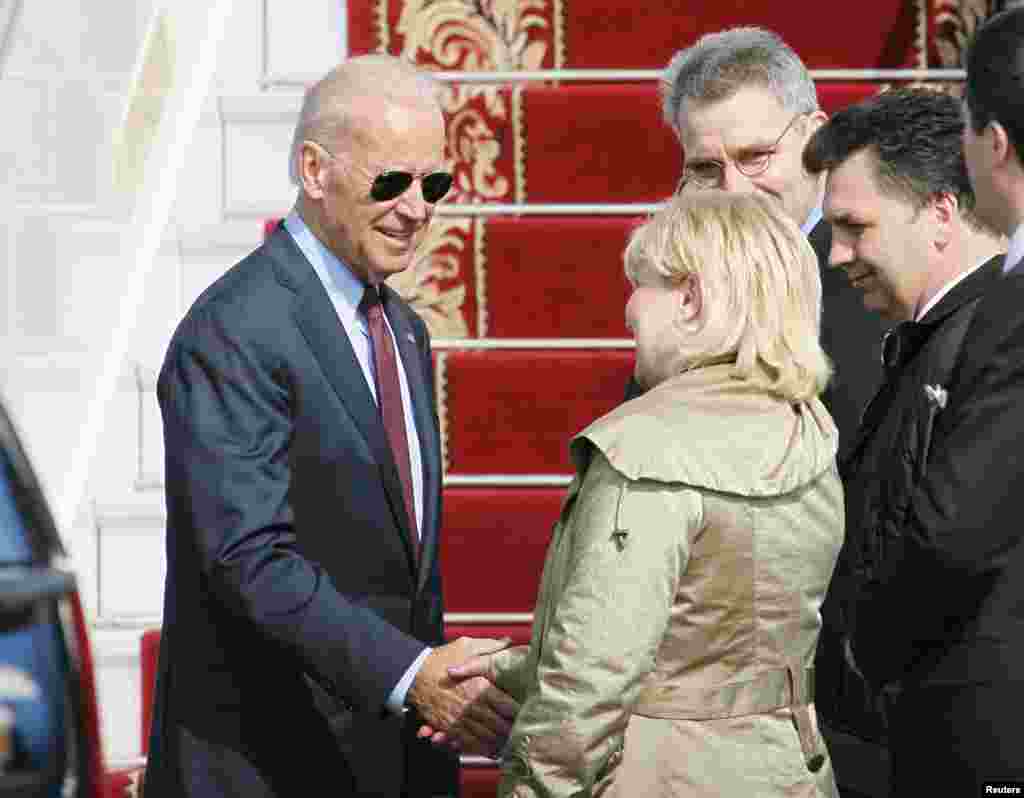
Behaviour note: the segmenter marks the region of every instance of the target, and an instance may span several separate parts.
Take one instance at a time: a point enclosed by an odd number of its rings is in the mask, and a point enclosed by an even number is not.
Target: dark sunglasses
[[[374,179],[370,189],[370,197],[377,202],[384,202],[392,200],[402,195],[409,188],[416,177],[411,173],[404,171],[387,171],[380,174]],[[420,178],[423,197],[427,203],[434,204],[443,198],[450,189],[453,182],[452,174],[445,172],[434,172]]]

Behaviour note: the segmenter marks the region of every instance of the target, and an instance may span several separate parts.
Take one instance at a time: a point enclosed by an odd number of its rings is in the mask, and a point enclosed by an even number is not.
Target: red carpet
[[[442,391],[439,402],[449,474],[546,474],[571,472],[567,449],[570,438],[589,423],[620,404],[633,367],[634,355],[631,350],[489,350],[481,351],[447,351],[435,354]]]
[[[920,45],[926,42],[934,14],[930,0],[870,0],[857,4],[811,6],[767,0],[694,4],[689,0],[664,0],[658,3],[638,3],[633,0],[541,0],[535,3],[488,3],[427,0],[352,0],[348,1],[349,47],[353,53],[385,50],[446,69],[623,68],[663,68],[670,54],[708,32],[740,25],[761,25],[776,31],[797,50],[811,68],[927,66]]]

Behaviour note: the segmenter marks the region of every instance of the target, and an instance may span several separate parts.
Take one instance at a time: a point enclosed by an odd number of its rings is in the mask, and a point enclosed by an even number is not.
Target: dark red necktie
[[[409,520],[413,553],[418,557],[418,537],[408,441],[396,355],[391,335],[388,331],[380,296],[376,287],[370,285],[365,291],[359,309],[365,314],[372,343],[375,368],[375,380],[378,405],[402,485],[404,500]]]

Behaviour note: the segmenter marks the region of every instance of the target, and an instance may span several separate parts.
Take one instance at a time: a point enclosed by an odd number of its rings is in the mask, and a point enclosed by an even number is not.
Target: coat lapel
[[[404,545],[412,563],[406,516],[401,484],[380,415],[348,337],[322,284],[289,233],[281,225],[266,243],[274,258],[285,270],[285,277],[297,294],[292,316],[328,381],[365,439],[379,468],[382,481],[396,524],[402,532]],[[300,277],[295,267],[298,263],[305,267]]]
[[[413,328],[406,314],[401,312],[396,305],[402,301],[392,289],[386,288],[388,300],[385,304],[388,320],[394,334],[409,386],[421,455],[423,498],[423,517],[421,521],[420,557],[417,589],[422,587],[432,568],[437,549],[436,540],[438,531],[437,504],[430,498],[438,495],[440,488],[440,456],[431,397],[422,359]]]
[[[946,301],[952,298],[957,299],[962,303],[982,294],[987,294],[988,298],[981,298],[962,345],[962,352],[950,377],[950,385],[957,385],[963,383],[965,376],[973,370],[984,366],[991,351],[989,341],[989,310],[993,304],[993,295],[1001,296],[997,286],[997,282],[1011,277],[1002,274],[1004,256],[1000,255],[993,258],[955,288],[934,308],[925,316],[930,320],[935,313],[943,313]],[[997,339],[1004,319],[1000,318],[995,330]],[[967,379],[973,380],[976,372]],[[1014,296],[1014,292],[1008,292],[1010,296]]]
[[[991,259],[955,286],[932,308],[922,317],[922,323],[937,329],[945,319],[964,305],[984,293],[1001,272],[1003,259],[1001,255]],[[896,380],[886,380],[866,407],[853,444],[849,449],[849,453],[841,465],[854,461],[865,441],[871,437],[886,413],[894,389]],[[954,369],[953,383],[959,364],[971,362],[961,354]]]

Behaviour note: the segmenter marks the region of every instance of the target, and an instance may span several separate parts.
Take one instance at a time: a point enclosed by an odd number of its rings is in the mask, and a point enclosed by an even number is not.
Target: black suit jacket
[[[848,455],[840,466],[846,502],[846,535],[822,610],[823,625],[815,661],[816,703],[839,787],[874,796],[888,795],[890,773],[886,748],[887,724],[877,694],[848,664],[843,647],[854,626],[861,589],[889,558],[897,556],[909,499],[920,479],[927,478],[923,464],[927,462],[936,408],[928,401],[925,385],[947,385],[962,352],[962,341],[983,295],[998,278],[1003,258],[996,257],[957,284],[901,339],[889,378],[868,405]],[[872,634],[882,633],[886,618],[875,618]]]
[[[830,268],[828,264],[832,238],[830,225],[822,218],[807,237],[819,260],[822,292],[821,344],[832,361],[834,369],[833,378],[822,397],[840,432],[840,459],[848,451],[859,424],[861,414],[881,383],[882,372],[880,350],[882,338],[888,326],[875,314],[864,309],[860,292],[852,288],[840,270]],[[633,399],[642,392],[633,377],[627,385],[625,400]]]
[[[422,452],[424,503],[420,566],[415,568],[399,478],[376,406],[346,334],[317,275],[282,225],[264,244],[205,291],[176,330],[159,376],[158,393],[165,429],[168,576],[146,791],[148,796],[286,796],[315,794],[413,796],[456,794],[456,760],[413,738],[414,719],[391,716],[382,709],[390,692],[426,643],[442,643],[442,594],[437,556],[442,466],[426,325],[388,288],[384,303],[408,379]]]
[[[1020,265],[1009,274],[996,280],[981,300],[965,338],[959,363],[948,386],[946,405],[936,416],[926,478],[913,494],[905,528],[903,556],[875,583],[862,600],[852,646],[864,673],[877,682],[900,681],[905,688],[938,685],[1020,682],[1024,667],[1024,489],[1024,273]],[[877,635],[878,628],[892,630],[889,635]],[[1018,707],[1010,704],[1006,711],[1016,713]]]

